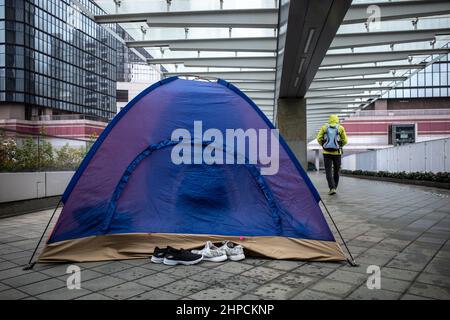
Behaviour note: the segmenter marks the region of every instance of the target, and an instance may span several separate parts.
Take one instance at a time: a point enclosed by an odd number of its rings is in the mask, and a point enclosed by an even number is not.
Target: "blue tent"
[[[335,239],[318,204],[320,197],[307,175],[285,142],[280,138],[279,169],[276,174],[262,175],[260,159],[255,163],[225,164],[187,163],[177,164],[171,161],[171,153],[177,144],[170,138],[175,129],[183,128],[194,135],[194,123],[201,121],[204,130],[215,128],[225,135],[227,129],[274,129],[273,125],[249,98],[232,84],[222,80],[215,82],[185,80],[174,77],[158,81],[138,95],[114,118],[94,144],[73,177],[62,198],[64,207],[40,257],[40,262],[65,261],[91,261],[148,257],[156,246],[168,246],[190,248],[201,246],[206,240],[217,241],[226,239],[241,244],[250,251],[275,259],[301,259],[322,261],[346,259]]]

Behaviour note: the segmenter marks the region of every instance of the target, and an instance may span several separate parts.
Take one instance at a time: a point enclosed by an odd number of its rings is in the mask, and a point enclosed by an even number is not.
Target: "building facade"
[[[0,119],[36,120],[41,116],[72,114],[83,114],[106,121],[112,118],[116,112],[116,84],[119,64],[117,51],[129,50],[110,33],[87,16],[79,6],[95,14],[103,14],[102,10],[90,0],[0,0]]]

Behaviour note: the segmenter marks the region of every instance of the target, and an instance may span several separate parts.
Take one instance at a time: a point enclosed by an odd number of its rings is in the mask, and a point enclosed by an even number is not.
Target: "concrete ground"
[[[66,285],[68,265],[37,265],[33,271],[23,271],[22,267],[26,264],[34,246],[52,211],[44,211],[0,220],[0,299],[450,299],[450,192],[442,190],[343,177],[338,195],[332,197],[328,196],[324,176],[312,173],[311,177],[332,213],[360,266],[352,267],[342,263],[321,263],[294,261],[280,261],[249,258],[241,262],[227,262],[219,264],[207,262],[187,267],[181,266],[171,267],[149,263],[148,259],[107,262],[77,264],[81,269],[81,289],[69,290]],[[381,289],[368,290],[366,283],[369,276],[366,272],[369,265],[381,266]]]

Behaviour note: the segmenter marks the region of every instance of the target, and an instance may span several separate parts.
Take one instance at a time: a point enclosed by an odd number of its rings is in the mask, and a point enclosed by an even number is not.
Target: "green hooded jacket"
[[[321,147],[324,143],[324,134],[326,133],[327,129],[327,125],[334,126],[338,124],[339,124],[339,119],[337,115],[333,114],[334,115],[330,115],[328,123],[323,125],[320,130],[317,136],[317,140]],[[341,147],[347,144],[348,143],[348,139],[344,128],[342,125],[339,125],[338,133],[339,133]],[[342,149],[339,150],[331,151],[322,150],[324,154],[342,155]]]

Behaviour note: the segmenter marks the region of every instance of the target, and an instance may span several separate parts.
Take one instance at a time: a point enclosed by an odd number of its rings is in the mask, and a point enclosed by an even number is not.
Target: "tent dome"
[[[62,198],[64,206],[52,233],[40,257],[40,261],[90,261],[147,257],[152,253],[155,246],[192,248],[200,246],[206,241],[230,240],[243,245],[246,249],[268,257],[279,259],[344,260],[344,254],[335,240],[318,204],[320,197],[302,167],[281,137],[278,157],[279,167],[275,174],[263,175],[261,161],[229,164],[197,162],[191,163],[173,163],[173,152],[178,144],[171,138],[175,130],[183,129],[195,138],[196,125],[201,124],[202,130],[214,129],[225,136],[228,130],[272,130],[273,125],[249,98],[232,84],[222,80],[216,82],[194,81],[171,77],[155,83],[137,96],[114,118],[94,144],[70,182]],[[202,141],[200,147],[206,147],[210,142]],[[228,141],[223,140],[223,146],[227,147]]]

